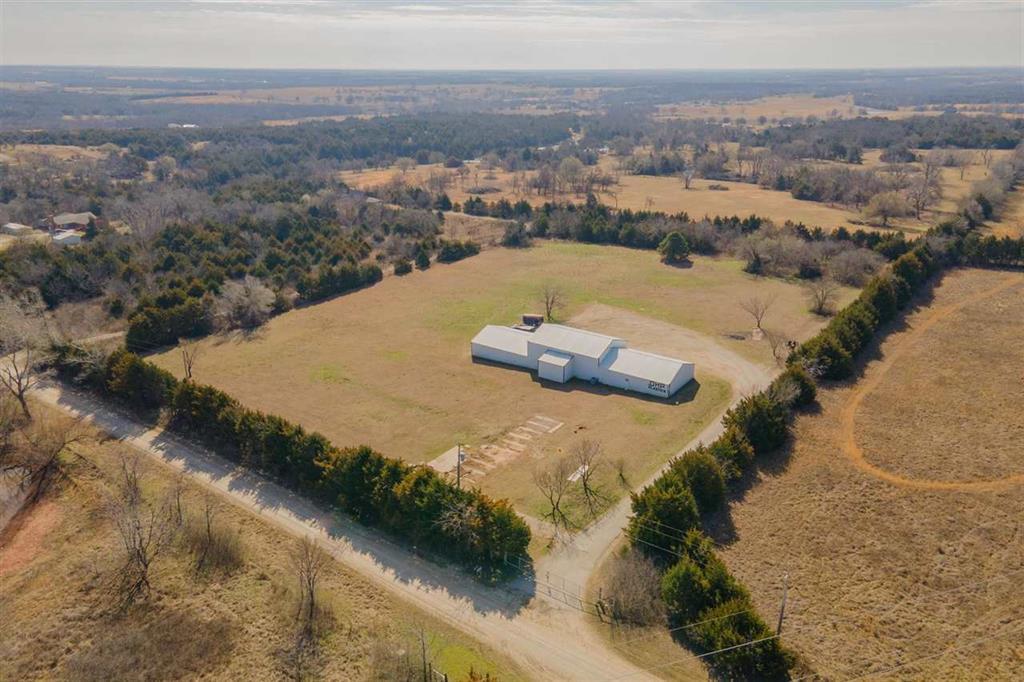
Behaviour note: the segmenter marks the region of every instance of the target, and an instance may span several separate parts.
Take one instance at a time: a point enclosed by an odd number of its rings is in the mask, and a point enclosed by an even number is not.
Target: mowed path
[[[858,469],[894,485],[922,490],[962,492],[994,491],[1017,485],[1024,484],[1024,473],[994,479],[961,481],[910,478],[891,472],[868,461],[856,438],[856,417],[863,400],[877,389],[889,371],[902,356],[915,347],[915,342],[937,324],[965,308],[994,296],[1013,287],[1024,284],[1024,279],[1018,274],[1009,274],[999,284],[947,305],[934,308],[922,321],[901,337],[899,345],[888,351],[880,362],[872,367],[867,377],[859,383],[842,409],[841,420],[840,442],[842,450]]]

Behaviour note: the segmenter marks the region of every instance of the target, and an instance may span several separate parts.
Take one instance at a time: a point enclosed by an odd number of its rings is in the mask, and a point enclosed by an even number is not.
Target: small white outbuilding
[[[33,227],[15,222],[4,223],[0,229],[0,233],[18,237],[27,236],[32,234],[36,231]]]
[[[56,232],[53,237],[53,243],[57,246],[62,247],[78,245],[82,242],[82,234],[75,230],[62,230]]]
[[[629,348],[623,339],[556,324],[542,324],[535,327],[521,325],[514,327],[487,325],[471,342],[472,357],[534,370],[543,380],[564,383],[574,378],[660,397],[670,397],[694,378],[694,363]]]

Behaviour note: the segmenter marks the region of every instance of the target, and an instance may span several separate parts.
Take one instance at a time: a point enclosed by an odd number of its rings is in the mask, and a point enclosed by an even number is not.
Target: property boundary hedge
[[[415,466],[381,455],[367,446],[337,448],[319,433],[311,432],[279,416],[269,415],[243,407],[238,401],[216,388],[178,379],[128,350],[117,350],[101,363],[90,362],[82,350],[73,346],[57,347],[54,361],[58,374],[145,415],[166,407],[170,412],[169,429],[207,444],[225,458],[268,475],[293,490],[339,508],[365,523],[382,528],[420,547],[429,549],[465,565],[487,567],[493,576],[502,573],[505,554],[525,555],[531,536],[529,528],[506,500],[495,500],[474,489],[460,489],[426,466]]]
[[[780,448],[788,437],[792,412],[813,403],[816,397],[815,377],[838,380],[852,376],[855,361],[885,323],[889,322],[926,286],[934,274],[951,265],[1018,267],[1024,265],[1024,239],[981,237],[953,222],[935,227],[909,251],[897,258],[886,272],[872,279],[853,302],[844,308],[819,333],[793,351],[786,368],[765,391],[744,398],[723,416],[724,433],[710,445],[701,445],[674,460],[661,477],[632,497],[632,513],[627,532],[635,548],[653,559],[663,570],[662,595],[674,624],[695,621],[699,624],[680,630],[680,636],[698,651],[712,651],[772,636],[773,632],[754,610],[748,593],[729,573],[700,529],[700,516],[724,505],[724,485],[737,481],[757,458]],[[717,675],[727,679],[787,680],[797,659],[774,638],[754,645],[730,650],[707,660]]]

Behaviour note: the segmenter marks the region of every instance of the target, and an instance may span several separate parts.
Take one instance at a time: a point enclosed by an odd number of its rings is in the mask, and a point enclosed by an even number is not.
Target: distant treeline
[[[438,114],[367,118],[353,118],[342,121],[311,122],[295,126],[242,126],[226,128],[172,129],[109,129],[22,131],[0,134],[0,143],[57,144],[83,146],[118,145],[147,160],[169,155],[185,166],[201,159],[213,169],[217,168],[215,160],[220,158],[220,172],[236,177],[257,172],[267,172],[287,161],[302,158],[341,160],[364,160],[376,164],[398,157],[413,157],[425,164],[431,151],[463,160],[478,157],[488,152],[559,144],[569,137],[569,130],[579,124],[579,117],[568,114],[537,116],[498,114]],[[205,146],[196,148],[194,142],[205,142]]]
[[[750,145],[777,148],[795,145],[794,156],[817,158],[845,158],[847,147],[872,148],[887,148],[900,145],[910,148],[936,148],[940,147],[1012,149],[1021,142],[1024,131],[1024,120],[1017,118],[1012,119],[991,115],[970,116],[952,113],[933,116],[916,116],[895,120],[877,117],[848,118],[772,127],[753,135],[749,141]]]
[[[294,303],[288,292],[293,291],[299,302],[312,302],[377,282],[383,277],[380,265],[367,261],[373,234],[390,234],[394,244],[432,253],[439,249],[440,224],[434,214],[421,211],[375,211],[356,217],[353,227],[340,226],[336,214],[313,215],[290,211],[271,221],[247,216],[232,224],[214,223],[174,224],[159,231],[146,246],[108,231],[74,249],[53,249],[37,243],[18,245],[0,253],[0,287],[19,292],[36,286],[48,307],[102,297],[106,309],[115,317],[129,316],[128,343],[132,350],[146,350],[176,342],[178,338],[205,335],[212,330],[210,306],[225,282],[250,275],[262,281],[278,294],[273,311],[285,311]]]
[[[419,547],[470,567],[484,569],[494,578],[502,573],[506,554],[525,556],[531,531],[506,500],[495,500],[474,489],[459,488],[428,467],[411,465],[383,456],[367,446],[337,448],[321,435],[279,417],[248,409],[220,390],[188,381],[179,381],[165,371],[127,351],[119,350],[99,362],[76,346],[60,346],[54,361],[61,376],[147,416],[164,409],[170,412],[170,429],[209,446],[223,457],[271,477],[296,492],[335,507],[366,524],[381,528]]]

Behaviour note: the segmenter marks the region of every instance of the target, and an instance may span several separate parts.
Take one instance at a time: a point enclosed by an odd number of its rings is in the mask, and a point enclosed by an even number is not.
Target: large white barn
[[[628,348],[623,339],[556,324],[542,324],[536,327],[520,325],[515,327],[491,325],[485,327],[471,340],[471,352],[474,357],[535,370],[541,379],[562,383],[574,378],[661,397],[670,397],[695,377],[693,363]]]

